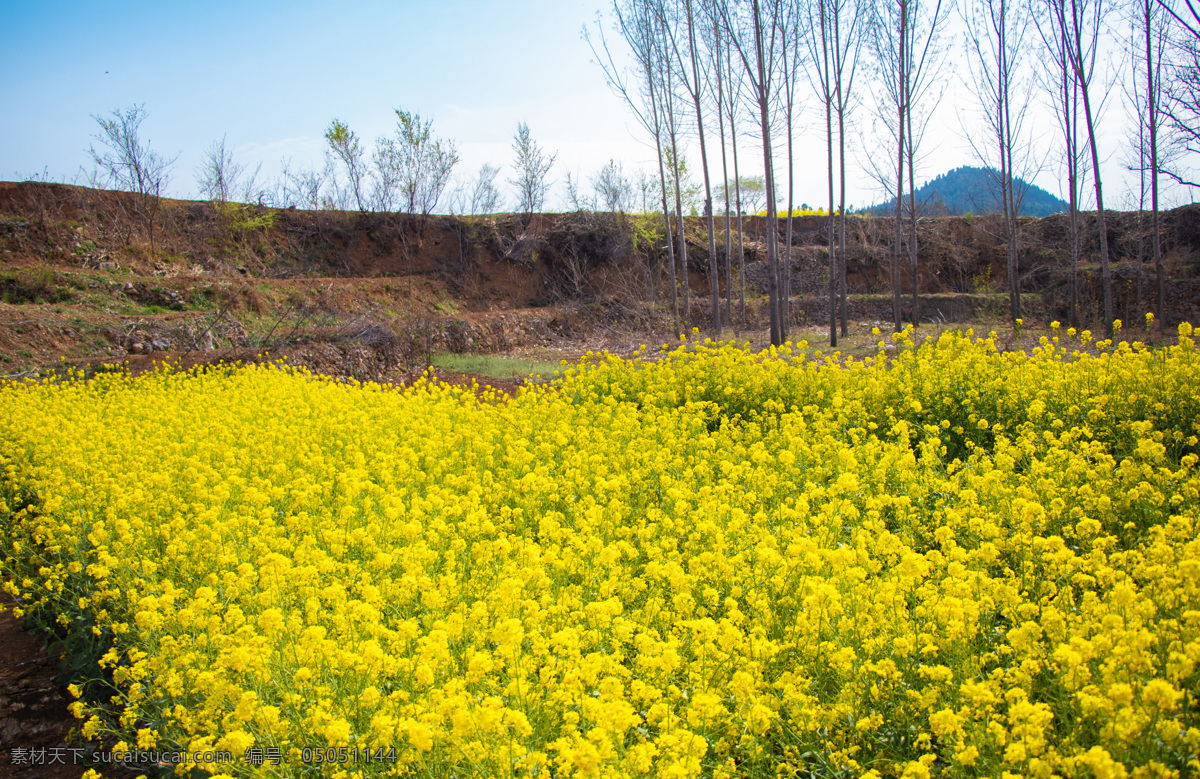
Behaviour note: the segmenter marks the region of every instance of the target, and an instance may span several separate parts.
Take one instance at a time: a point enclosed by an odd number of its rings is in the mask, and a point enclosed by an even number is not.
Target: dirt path
[[[40,637],[21,631],[19,622],[8,610],[0,614],[0,779],[79,779],[87,767],[73,764],[69,733],[78,723],[67,709],[69,694],[58,684],[58,660],[47,651]]]

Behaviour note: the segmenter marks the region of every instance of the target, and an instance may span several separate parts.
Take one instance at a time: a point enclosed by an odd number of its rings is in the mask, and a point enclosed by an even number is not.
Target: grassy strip
[[[432,364],[439,369],[480,376],[492,379],[522,379],[536,374],[547,378],[552,377],[556,371],[560,370],[560,364],[548,361],[490,355],[474,355],[447,353],[436,355],[432,358]]]

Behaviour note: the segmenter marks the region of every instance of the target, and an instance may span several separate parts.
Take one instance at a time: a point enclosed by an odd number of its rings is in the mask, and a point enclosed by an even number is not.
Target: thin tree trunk
[[[1078,94],[1077,87],[1073,80],[1068,80],[1067,70],[1064,68],[1064,122],[1066,129],[1065,136],[1068,147],[1068,170],[1071,246],[1071,275],[1070,326],[1078,328],[1080,324],[1078,305],[1078,269],[1081,250],[1079,218],[1079,164],[1077,130],[1078,120]]]
[[[680,246],[679,251],[681,280],[683,288],[683,322],[686,331],[690,332],[691,326],[690,283],[690,276],[688,256],[686,241],[686,221],[682,211],[681,201],[677,201],[678,209],[678,221]]]
[[[997,70],[999,79],[998,90],[1000,101],[998,108],[998,118],[1001,131],[1002,191],[1005,201],[1006,257],[1010,278],[1010,316],[1014,323],[1022,314],[1020,295],[1019,261],[1017,227],[1018,205],[1016,199],[1013,154],[1014,142],[1010,112],[1008,52],[1005,37],[1006,26],[1002,23],[1000,35],[1000,64]]]
[[[769,236],[767,243],[768,283],[771,343],[776,346],[782,346],[779,295],[779,275],[777,211],[774,190],[775,186],[769,116],[768,112],[770,96],[766,76],[763,33],[758,0],[753,0],[754,22],[758,78],[757,87],[764,160],[764,179],[767,203],[767,225]]]
[[[904,171],[904,142],[905,110],[903,78],[899,69],[903,68],[906,50],[905,41],[907,36],[906,23],[906,12],[907,8],[905,0],[901,0],[900,51],[897,76],[898,106],[898,128],[897,187],[895,193],[895,218],[893,264],[892,271],[894,332],[900,332],[902,328],[900,264],[902,260],[902,214]]]
[[[656,97],[654,78],[648,72],[648,83],[651,103],[654,113],[656,148],[660,177],[660,183],[662,192],[663,212],[666,233],[668,258],[669,262],[669,274],[673,322],[678,335],[680,327],[675,270],[674,251],[670,218],[670,210],[667,193],[665,169],[661,139],[659,109]]]
[[[667,245],[669,276],[673,321],[677,334],[681,331],[678,305],[674,250],[674,243],[670,218],[670,208],[668,200],[665,177],[662,173],[664,169],[660,149],[659,156],[660,176],[662,192],[664,221],[666,230],[665,234]]]
[[[1084,106],[1084,110],[1093,167],[1093,177],[1096,199],[1099,236],[1100,243],[1104,325],[1107,338],[1113,336],[1113,307],[1109,250],[1107,234],[1106,218],[1103,205],[1098,149],[1088,88],[1081,89]]]
[[[902,260],[902,232],[903,172],[904,168],[903,155],[903,111],[901,107],[899,119],[900,140],[898,159],[898,169],[894,229],[894,247],[892,268],[894,332],[902,331],[900,264]]]
[[[908,160],[910,235],[909,245],[910,261],[912,276],[912,323],[915,329],[919,324],[920,316],[918,252],[919,248],[918,223],[918,210],[915,194],[914,169],[915,155],[913,131],[913,124],[911,114],[911,104],[907,108],[908,118]]]
[[[1018,315],[1022,312],[1020,281],[1019,228],[1018,218],[1020,205],[1016,197],[1013,152],[1015,142],[1011,114],[1010,78],[1006,78],[1004,88],[1005,95],[1003,116],[1006,130],[1006,146],[1008,193],[1010,201],[1010,216],[1008,233],[1009,245],[1014,271],[1014,293]],[[1005,72],[1009,72],[1008,52],[1006,47],[1003,53]]]
[[[714,20],[715,61],[717,69],[717,112],[719,123],[723,184],[725,226],[724,231],[724,261],[726,281],[726,300],[725,317],[728,322],[733,323],[732,308],[731,236],[730,197],[728,179],[727,151],[724,132],[724,80],[721,68],[722,62],[720,46],[720,32]]]
[[[1143,306],[1143,276],[1145,253],[1145,205],[1147,185],[1146,178],[1146,149],[1144,135],[1144,125],[1139,130],[1139,196],[1137,222],[1137,252],[1135,302],[1135,315],[1139,315],[1145,310]]]
[[[1078,268],[1081,251],[1079,221],[1079,204],[1075,193],[1077,186],[1077,180],[1071,176],[1069,182],[1072,188],[1070,199],[1071,262],[1071,285],[1069,321],[1072,327],[1079,327],[1080,323],[1078,307]]]
[[[793,265],[793,248],[792,243],[793,233],[794,187],[794,163],[792,121],[792,102],[790,97],[787,101],[787,117],[788,197],[788,210],[785,226],[785,257],[781,259],[780,279],[781,299],[781,339],[787,341],[790,334],[790,300],[791,276]]]
[[[1007,126],[1005,120],[1006,95],[1005,34],[1006,26],[1003,7],[1001,13],[1001,22],[998,26],[998,40],[997,44],[998,58],[996,74],[996,124],[998,148],[1000,161],[1000,184],[1005,233],[1006,280],[1008,287],[1010,311],[1010,320],[1014,323],[1020,316],[1018,271],[1012,249],[1012,178],[1010,164],[1010,139],[1007,134]]]
[[[686,5],[690,56],[693,70],[694,88],[692,92],[696,115],[705,190],[709,254],[709,270],[711,298],[711,312],[715,333],[718,339],[722,336],[722,326],[720,305],[719,274],[715,235],[715,218],[712,200],[712,193],[709,169],[707,161],[706,140],[703,123],[703,112],[700,100],[700,90],[701,80],[696,49],[691,0],[687,0]]]
[[[838,266],[840,293],[841,335],[848,338],[848,301],[846,233],[845,194],[846,189],[845,174],[846,169],[845,154],[845,129],[844,125],[845,99],[843,94],[842,71],[843,64],[840,59],[837,71],[836,86],[838,98],[839,175],[839,191],[838,220],[840,239],[840,245]],[[838,52],[841,57],[840,38],[840,14],[834,18],[834,36]]]
[[[734,171],[735,207],[737,215],[737,230],[739,265],[739,320],[742,327],[746,327],[745,286],[744,223],[741,196],[741,187],[737,145],[736,96],[731,94],[728,102],[730,125],[730,136]],[[732,87],[732,53],[731,49],[726,49],[726,70],[730,74]]]
[[[820,15],[820,29],[822,66],[821,73],[826,125],[827,175],[829,211],[827,222],[829,261],[829,306],[828,321],[831,347],[837,347],[837,294],[839,283],[837,268],[834,192],[833,143],[831,79],[826,4],[825,0],[819,0],[818,11]]]
[[[781,339],[786,342],[790,335],[791,313],[791,278],[793,262],[794,160],[793,113],[797,74],[796,72],[798,53],[794,47],[796,42],[792,41],[792,52],[784,52],[783,87],[786,116],[788,179],[787,213],[785,225],[785,256],[781,258],[780,273]]]
[[[745,287],[744,217],[741,198],[741,188],[737,148],[737,131],[731,120],[731,138],[735,188],[735,208],[737,212],[737,227],[739,266],[739,317],[742,327],[746,326]]]
[[[783,58],[784,100],[786,116],[788,175],[787,215],[785,221],[785,254],[780,259],[780,277],[779,281],[781,317],[781,340],[786,342],[789,338],[790,324],[790,282],[793,263],[793,249],[792,245],[793,229],[794,191],[794,163],[793,116],[795,85],[795,52],[792,53],[790,63],[786,51]]]
[[[679,247],[680,269],[684,295],[682,318],[683,332],[690,328],[690,288],[688,276],[688,265],[684,215],[682,205],[679,155],[673,106],[668,102],[672,100],[673,89],[669,66],[663,66],[667,80],[664,101],[667,101],[666,109],[672,154],[671,159],[672,174],[675,182],[675,196]]]
[[[844,200],[844,181],[841,185],[842,190],[838,216],[839,232],[839,264],[838,262],[840,305],[841,333],[843,338],[848,337],[848,291],[846,234],[847,230]]]
[[[1158,96],[1159,92],[1158,86],[1161,70],[1154,67],[1154,62],[1150,16],[1150,0],[1144,0],[1147,4],[1146,17],[1146,57],[1148,121],[1151,163],[1151,220],[1152,250],[1155,264],[1157,293],[1156,300],[1156,312],[1161,333],[1166,324],[1165,295],[1165,282],[1161,246],[1160,220],[1158,192],[1158,174],[1157,133],[1159,118]]]
[[[680,267],[679,271],[683,289],[683,305],[682,322],[684,331],[689,330],[690,320],[690,288],[688,276],[688,265],[685,226],[681,195],[681,186],[677,153],[674,135],[672,140],[675,187],[676,212],[678,232]]]
[[[846,242],[845,185],[845,147],[843,107],[839,89],[839,198],[837,219],[839,231],[839,249],[838,268],[840,295],[841,335],[848,338],[848,294]]]

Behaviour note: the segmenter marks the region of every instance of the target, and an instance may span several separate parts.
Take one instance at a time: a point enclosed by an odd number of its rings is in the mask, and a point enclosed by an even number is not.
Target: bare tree
[[[324,192],[326,186],[333,178],[332,163],[326,156],[325,166],[320,169],[304,167],[293,168],[290,158],[281,162],[281,172],[275,188],[276,206],[283,207],[296,206],[302,208],[315,210],[335,207],[332,197]]]
[[[1083,123],[1091,159],[1091,174],[1095,192],[1100,249],[1104,324],[1106,335],[1113,335],[1113,308],[1110,261],[1106,218],[1103,205],[1102,182],[1096,127],[1096,111],[1092,99],[1092,86],[1106,7],[1104,0],[1047,0],[1050,23],[1059,27],[1067,64],[1078,91],[1083,110]]]
[[[624,5],[614,0],[613,11],[616,27],[632,53],[635,64],[633,87],[624,69],[617,66],[600,24],[596,24],[600,45],[595,45],[586,27],[584,34],[604,71],[609,87],[624,99],[639,122],[650,134],[654,144],[659,170],[658,178],[667,243],[669,278],[673,321],[680,330],[674,251],[668,194],[668,179],[665,161],[668,131],[662,94],[666,87],[662,41],[662,13],[658,10],[659,0],[626,0]],[[648,273],[648,284],[654,297],[653,273]]]
[[[515,177],[508,181],[517,189],[518,207],[525,215],[527,224],[532,215],[543,208],[549,186],[548,175],[557,155],[547,155],[532,138],[527,122],[520,122],[513,141]]]
[[[838,264],[841,323],[842,336],[848,336],[848,296],[846,248],[846,122],[853,103],[853,89],[861,51],[869,24],[869,0],[830,0],[832,11],[832,69],[836,114],[838,118],[839,177],[839,194],[837,214],[839,233],[840,255]]]
[[[1168,149],[1161,149],[1159,153],[1176,158],[1169,162],[1161,159],[1161,171],[1178,184],[1192,189],[1200,188],[1200,182],[1174,164],[1181,158],[1190,158],[1200,150],[1200,11],[1193,0],[1181,0],[1185,9],[1176,10],[1170,0],[1156,0],[1160,8],[1171,17],[1173,30],[1169,71],[1170,76],[1160,109],[1171,132],[1170,143]]]
[[[579,186],[580,182],[578,172],[574,176],[568,171],[566,175],[565,184],[564,183],[567,197],[567,202],[571,210],[576,212],[591,211],[595,211],[594,202],[589,200],[586,195],[580,193]]]
[[[643,168],[639,167],[636,173],[633,181],[634,191],[640,201],[642,214],[649,214],[651,199],[655,191],[659,185],[657,178],[654,174],[648,172]]]
[[[913,280],[912,319],[914,327],[919,326],[920,302],[919,239],[918,222],[923,205],[916,200],[915,173],[928,124],[944,92],[944,85],[939,79],[944,61],[945,48],[939,48],[939,39],[951,6],[940,1],[929,19],[928,34],[922,46],[919,34],[914,37],[914,44],[909,50],[913,55],[912,80],[907,89],[906,122],[907,133],[905,151],[907,159],[908,191],[908,210],[910,225],[909,255]],[[918,23],[913,29],[919,32],[919,16]],[[939,20],[938,11],[943,12]]]
[[[368,197],[365,186],[369,183],[369,173],[364,156],[364,152],[359,137],[338,119],[333,119],[324,136],[332,153],[342,164],[346,171],[351,195],[359,210],[364,212],[368,210]]]
[[[709,249],[709,275],[711,299],[711,311],[714,329],[719,339],[722,331],[719,292],[719,281],[715,237],[715,228],[707,150],[707,141],[704,129],[704,111],[702,105],[704,81],[701,76],[696,29],[697,25],[692,0],[684,0],[683,8],[687,35],[686,58],[690,63],[690,69],[685,61],[685,53],[670,34],[666,39],[671,43],[674,57],[678,65],[682,84],[692,100],[700,149],[704,191],[704,211],[706,218]]]
[[[1162,77],[1166,63],[1167,44],[1170,39],[1173,17],[1158,0],[1137,0],[1134,24],[1134,86],[1132,95],[1139,126],[1139,165],[1143,204],[1147,176],[1151,200],[1151,248],[1156,271],[1156,312],[1160,328],[1165,327],[1165,281],[1162,257],[1159,204],[1159,173],[1160,169],[1159,140],[1165,117],[1162,109],[1165,96],[1165,83]],[[1141,274],[1139,268],[1138,289],[1140,307],[1141,299]]]
[[[835,211],[833,147],[833,116],[835,100],[833,67],[837,54],[834,48],[833,33],[833,18],[836,13],[831,0],[816,0],[808,5],[802,26],[806,33],[802,39],[807,48],[811,65],[806,71],[810,83],[824,107],[825,119],[827,163],[827,178],[830,216],[827,221],[829,264],[829,334],[831,347],[837,347],[837,292],[839,284],[835,222],[833,215]],[[789,237],[792,205],[789,180]],[[787,242],[790,250],[790,236]],[[789,160],[791,155],[789,142]]]
[[[751,0],[748,19],[726,0],[715,0],[719,5],[722,22],[741,61],[758,111],[764,160],[764,174],[767,202],[767,222],[768,302],[772,345],[783,344],[779,282],[778,230],[772,138],[771,115],[778,57],[781,44],[779,29],[784,20],[781,0]]]
[[[896,332],[902,331],[901,291],[900,286],[901,280],[900,269],[902,253],[902,209],[904,186],[904,167],[905,129],[907,92],[903,65],[909,61],[911,14],[910,0],[883,1],[883,7],[875,9],[880,18],[874,26],[872,47],[882,78],[877,83],[882,89],[893,112],[894,124],[887,120],[886,114],[882,114],[884,125],[893,130],[896,140],[896,185],[893,191],[895,202],[894,239],[892,265],[893,309],[893,325]],[[886,178],[880,177],[881,181],[886,182]]]
[[[894,134],[897,141],[896,195],[893,266],[893,303],[894,325],[897,330],[901,329],[900,272],[903,216],[906,172],[908,180],[908,213],[910,221],[908,247],[913,290],[912,319],[914,326],[919,323],[919,251],[917,229],[919,213],[915,195],[915,163],[928,121],[943,91],[937,80],[944,53],[940,40],[951,7],[942,0],[884,0],[882,7],[877,9],[878,18],[872,38],[872,46],[880,68],[880,86],[895,119]]]
[[[470,194],[467,206],[470,214],[490,214],[500,212],[503,199],[501,193],[496,184],[496,178],[500,169],[495,165],[483,164],[470,187]]]
[[[92,116],[101,130],[94,138],[100,145],[99,150],[94,143],[87,148],[97,171],[93,179],[135,194],[139,211],[146,224],[151,254],[155,252],[154,228],[157,215],[161,207],[161,199],[170,179],[170,169],[179,156],[168,159],[150,148],[139,136],[140,126],[147,116],[143,103],[123,110],[115,109],[110,117]]]
[[[731,223],[729,177],[725,128],[726,87],[726,53],[728,48],[724,40],[724,34],[718,14],[712,13],[713,7],[708,5],[709,24],[705,28],[707,48],[711,53],[710,66],[715,74],[716,110],[718,121],[718,135],[721,154],[723,198],[724,208],[724,253],[726,284],[726,319],[732,322],[732,312]],[[734,97],[730,88],[728,98]],[[731,124],[730,131],[734,130]]]
[[[967,136],[975,152],[992,174],[1003,210],[1007,276],[1010,302],[1010,319],[1014,321],[1021,316],[1017,218],[1028,186],[1015,169],[1029,154],[1018,157],[1018,149],[1029,149],[1029,141],[1021,139],[1024,121],[1030,102],[1029,80],[1020,78],[1021,56],[1026,47],[1030,18],[1013,0],[972,0],[961,10],[968,30],[969,63],[973,90],[981,102],[982,117],[990,135],[991,144],[977,143],[969,132]],[[1024,169],[1025,178],[1031,178]]]
[[[782,4],[780,17],[778,21],[780,78],[779,82],[784,124],[787,167],[787,215],[785,219],[784,239],[785,255],[780,262],[780,275],[781,337],[786,341],[789,335],[790,325],[791,274],[793,266],[793,221],[795,181],[794,126],[795,115],[799,108],[798,86],[800,71],[805,67],[802,2],[798,0],[789,0]],[[836,281],[831,277],[831,289],[836,289]]]
[[[1044,90],[1052,96],[1052,103],[1062,131],[1065,171],[1067,180],[1070,245],[1071,279],[1068,323],[1074,327],[1079,327],[1078,296],[1078,268],[1081,251],[1080,218],[1080,206],[1085,166],[1079,132],[1079,85],[1075,77],[1069,54],[1070,42],[1067,28],[1058,12],[1062,10],[1061,0],[1042,0],[1034,21],[1044,45],[1044,60],[1041,79]]]
[[[728,33],[723,29],[722,35],[727,44],[725,48],[725,72],[729,87],[729,94],[726,104],[729,119],[731,152],[734,176],[732,182],[734,204],[737,216],[738,251],[739,263],[739,319],[744,327],[746,322],[745,291],[744,211],[742,202],[743,180],[740,174],[738,151],[738,139],[740,132],[741,109],[743,104],[742,94],[745,78],[743,69],[735,65],[733,58],[733,45],[728,40]],[[729,211],[729,182],[726,184],[726,211]]]
[[[597,206],[608,212],[623,213],[631,209],[633,198],[633,189],[630,180],[625,176],[622,164],[611,159],[589,180],[594,190]]]
[[[1139,175],[1136,190],[1127,194],[1129,207],[1137,212],[1136,230],[1137,240],[1136,263],[1136,282],[1135,313],[1144,313],[1144,275],[1146,232],[1145,215],[1148,185],[1148,167],[1149,147],[1145,123],[1142,119],[1144,107],[1139,83],[1140,69],[1138,46],[1140,42],[1135,22],[1132,32],[1132,41],[1134,48],[1132,60],[1133,78],[1130,84],[1123,85],[1134,118],[1136,129],[1131,132],[1133,144],[1126,149],[1127,155],[1124,168]]]
[[[664,160],[670,173],[667,186],[673,196],[675,203],[679,266],[679,275],[683,290],[682,325],[685,331],[690,323],[691,310],[690,301],[690,284],[684,212],[684,192],[694,191],[687,185],[686,159],[680,155],[679,130],[675,119],[679,111],[674,82],[674,71],[670,64],[666,35],[663,31],[658,37],[659,46],[657,55],[660,63],[659,75],[662,80],[657,93],[659,101],[658,108],[664,119],[665,135],[669,145],[664,146]],[[665,14],[660,7],[658,17],[659,28],[665,31],[668,25]],[[672,286],[677,283],[672,269]]]
[[[201,166],[196,170],[201,195],[207,199],[222,203],[226,202],[234,196],[236,186],[246,167],[235,161],[231,150],[226,148],[226,139],[224,135],[220,141],[214,141],[206,151]]]

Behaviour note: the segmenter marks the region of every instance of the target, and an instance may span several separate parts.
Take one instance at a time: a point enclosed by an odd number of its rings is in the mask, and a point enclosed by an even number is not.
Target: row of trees
[[[361,137],[345,123],[335,118],[323,134],[327,145],[326,165],[322,170],[302,169],[294,172],[286,162],[274,202],[278,204],[357,209],[366,212],[402,212],[427,216],[443,201],[460,158],[455,142],[435,136],[431,119],[423,119],[419,114],[396,109],[396,126],[392,136],[379,136],[369,157]],[[520,122],[513,138],[513,176],[508,180],[516,193],[516,209],[529,215],[543,208],[555,155],[546,153],[533,138],[527,123]],[[501,168],[485,163],[473,178],[450,193],[452,211],[476,214],[500,212],[505,200],[497,181]],[[221,179],[221,170],[229,167],[222,142],[209,148],[201,174],[201,189],[208,197],[218,194],[209,183]]]
[[[1100,107],[1111,91],[1099,76],[1118,10],[1123,11],[1132,31],[1123,44],[1133,68],[1127,91],[1137,131],[1129,166],[1139,174],[1141,202],[1149,197],[1151,250],[1157,277],[1157,310],[1162,323],[1165,285],[1158,214],[1160,174],[1192,187],[1182,167],[1200,145],[1200,15],[1189,0],[1068,0],[614,0],[610,25],[584,30],[612,88],[625,100],[652,143],[657,172],[628,177],[614,160],[591,177],[592,196],[581,194],[582,182],[567,175],[567,198],[573,207],[620,211],[658,199],[667,236],[667,272],[675,321],[685,328],[691,309],[684,227],[689,199],[698,200],[705,217],[712,321],[718,334],[733,317],[733,235],[737,236],[738,273],[744,290],[743,216],[748,200],[746,138],[752,135],[751,153],[760,152],[767,236],[780,236],[777,217],[787,199],[782,258],[777,238],[765,241],[771,337],[778,344],[788,337],[796,127],[823,123],[828,203],[829,321],[831,345],[847,332],[845,203],[851,133],[870,127],[878,148],[860,147],[858,156],[894,208],[892,279],[894,327],[902,328],[901,272],[906,264],[912,287],[911,322],[920,318],[916,175],[933,113],[945,91],[949,20],[957,13],[968,33],[966,77],[986,134],[968,134],[981,161],[992,170],[1003,213],[1010,314],[1020,317],[1019,221],[1024,185],[1052,159],[1061,159],[1070,210],[1071,322],[1078,323],[1078,273],[1087,229],[1096,229],[1103,290],[1102,320],[1112,329],[1113,302],[1097,127]],[[452,211],[483,213],[501,210],[500,168],[485,164],[474,178],[446,194],[459,157],[455,143],[436,137],[429,120],[397,109],[395,132],[376,140],[373,151],[344,122],[332,121],[325,134],[328,150],[324,169],[285,167],[274,185],[272,204],[428,213],[450,198]],[[136,136],[145,109],[138,107],[99,118],[101,150],[90,149],[98,170],[113,183],[149,196],[161,193],[171,161],[150,153]],[[531,214],[543,207],[555,158],[539,147],[523,122],[514,133],[512,178],[518,210]],[[240,167],[221,140],[210,148],[199,178],[207,197],[254,199],[258,174]],[[1040,94],[1058,118],[1057,140],[1037,155],[1029,114]],[[698,141],[700,183],[690,182],[685,144]],[[724,252],[718,252],[715,199],[722,205]],[[605,29],[615,30],[630,56],[612,50]],[[719,295],[722,274],[727,291],[723,312]],[[1094,194],[1094,217],[1083,214]],[[819,112],[801,108],[815,98]],[[720,184],[712,172],[720,155]]]
[[[398,211],[429,216],[445,199],[452,175],[460,160],[455,142],[436,137],[431,120],[397,109],[394,135],[378,137],[370,157],[360,137],[343,122],[335,118],[323,134],[328,148],[323,168],[295,167],[286,159],[275,181],[263,181],[261,164],[252,171],[235,158],[224,137],[206,149],[195,175],[201,196],[217,202],[257,202],[279,207],[334,208],[378,212]],[[168,158],[150,148],[140,129],[147,115],[144,105],[137,105],[94,118],[99,128],[88,151],[94,166],[87,179],[94,186],[117,188],[137,194],[147,222],[150,243],[154,244],[154,215],[168,187],[178,155]],[[508,181],[515,193],[516,208],[527,215],[542,210],[550,185],[549,173],[556,159],[534,140],[527,124],[520,122],[513,138],[513,175]],[[505,198],[497,182],[501,168],[486,163],[473,178],[449,193],[451,212],[478,214],[497,213],[504,207]],[[629,186],[616,162],[611,162],[593,178],[597,201],[621,211],[631,205]]]
[[[293,167],[289,160],[283,161],[281,175],[272,183],[260,184],[261,166],[253,172],[235,160],[222,139],[211,144],[197,173],[201,193],[206,199],[251,201],[262,199],[273,205],[381,212],[396,211],[427,215],[440,208],[451,213],[476,215],[498,213],[508,208],[527,215],[544,209],[555,182],[550,175],[558,155],[546,152],[533,137],[527,123],[520,122],[513,137],[511,177],[507,179],[512,197],[506,198],[499,182],[501,167],[485,162],[475,175],[455,183],[452,176],[460,161],[455,142],[435,137],[430,120],[396,109],[397,123],[394,137],[380,136],[369,158],[361,138],[342,121],[334,119],[324,133],[327,154],[324,169]],[[573,210],[618,212],[649,211],[652,191],[659,186],[658,179],[641,168],[632,176],[626,174],[624,164],[612,158],[584,181],[568,172],[565,181],[566,203]],[[693,215],[702,206],[685,158],[678,163],[684,207]],[[741,182],[750,212],[761,207],[764,183],[761,176],[746,176]]]
[[[777,238],[766,241],[771,340],[780,344],[788,335],[796,128],[800,122],[823,124],[830,219],[828,225],[830,343],[846,332],[845,202],[849,129],[869,125],[880,147],[891,146],[891,166],[864,144],[865,168],[895,205],[892,272],[894,327],[902,328],[901,271],[907,261],[912,289],[911,322],[920,321],[920,278],[915,175],[933,113],[946,91],[950,20],[957,14],[967,32],[967,85],[985,134],[968,133],[977,156],[991,169],[1003,216],[1010,315],[1020,318],[1019,221],[1025,186],[1051,159],[1060,159],[1069,196],[1071,241],[1071,321],[1078,323],[1078,272],[1084,228],[1085,181],[1094,193],[1105,328],[1111,335],[1113,316],[1110,250],[1107,239],[1097,125],[1100,107],[1110,92],[1097,76],[1104,49],[1118,42],[1134,64],[1130,103],[1138,132],[1133,165],[1150,196],[1152,251],[1157,277],[1157,312],[1163,322],[1164,280],[1159,223],[1159,175],[1196,187],[1174,168],[1200,147],[1200,14],[1189,0],[1123,0],[975,0],[614,0],[609,28],[602,19],[585,32],[613,90],[623,98],[649,139],[658,159],[661,207],[667,234],[672,307],[680,321],[675,270],[688,267],[681,198],[682,146],[688,140],[698,144],[706,207],[712,317],[718,335],[722,324],[710,165],[719,150],[723,182],[739,182],[739,140],[751,134],[762,154],[769,236],[778,236],[779,192],[787,192],[782,259]],[[1058,117],[1060,136],[1038,155],[1029,117],[1039,94]],[[740,215],[739,196],[724,184],[726,319],[731,318],[731,213]],[[1132,32],[1127,40],[1111,39],[1112,20],[1119,11],[1129,22]],[[1173,154],[1163,156],[1163,130],[1172,130]],[[802,112],[806,96],[820,104],[819,112]],[[683,284],[683,322],[690,308],[687,284]],[[632,65],[611,44],[622,40]]]

